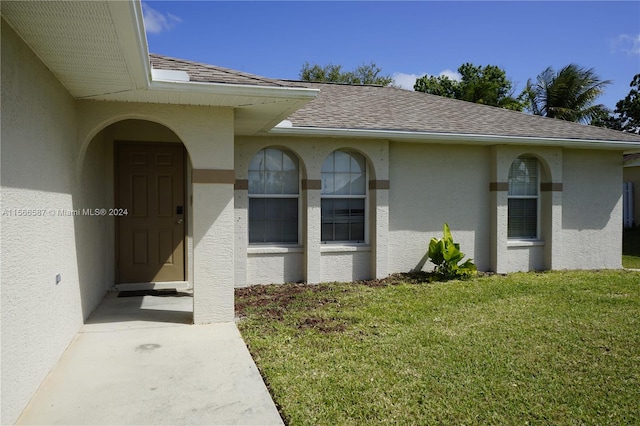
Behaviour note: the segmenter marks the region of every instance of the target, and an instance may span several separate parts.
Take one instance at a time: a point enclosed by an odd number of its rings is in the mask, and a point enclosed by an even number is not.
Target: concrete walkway
[[[20,418],[17,424],[115,425],[283,425],[276,408],[235,324],[190,325],[192,314],[192,296],[186,292],[175,296],[153,296],[118,298],[116,293],[109,293],[81,330],[42,385]]]

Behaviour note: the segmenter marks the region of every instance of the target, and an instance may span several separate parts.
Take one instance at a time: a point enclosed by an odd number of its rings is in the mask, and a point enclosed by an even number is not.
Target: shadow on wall
[[[489,253],[489,247],[481,247],[476,232],[470,231],[464,231],[456,232],[453,228],[451,231],[454,242],[460,244],[460,251],[465,254],[463,258],[460,262],[460,264],[464,263],[466,260],[471,259],[478,269],[484,271],[489,270],[487,266],[490,260]],[[430,260],[428,255],[429,245],[431,238],[441,239],[443,236],[443,232],[435,233],[433,235],[425,245],[425,253],[416,265],[410,272],[417,272],[421,271],[430,272],[434,270],[435,266]],[[485,237],[486,242],[489,237],[488,232]],[[478,261],[483,266],[478,268]],[[472,246],[474,251],[469,250]],[[460,237],[462,235],[462,244]]]
[[[97,305],[114,282],[114,266],[113,240],[114,218],[110,216],[80,214],[74,217],[76,251],[78,268],[78,276],[83,318],[86,320],[92,311]],[[113,207],[112,197],[113,191],[112,155],[113,145],[105,141],[104,132],[100,132],[94,139],[87,150],[81,176],[79,182],[78,196],[73,199],[74,208],[75,212],[82,212],[86,209],[90,210]]]
[[[250,253],[248,256],[247,269],[247,285],[266,284],[289,282],[304,282],[304,276],[303,267],[304,257],[302,252],[294,252],[292,253]]]
[[[425,265],[429,262],[428,249],[427,250],[424,255],[416,265],[415,267],[410,270],[410,272],[419,272],[424,270]],[[429,267],[427,271],[429,272],[436,266],[431,263],[429,263]]]

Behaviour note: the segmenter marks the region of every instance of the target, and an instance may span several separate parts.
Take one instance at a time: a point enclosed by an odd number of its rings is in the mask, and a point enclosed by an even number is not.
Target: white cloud
[[[417,79],[422,77],[426,75],[432,75],[427,73],[413,74],[399,72],[395,72],[392,76],[394,81],[392,82],[398,87],[409,90],[413,90],[414,85]],[[438,74],[438,76],[445,76],[453,80],[457,81],[461,81],[461,75],[458,73],[449,69],[445,69]]]
[[[612,53],[617,51],[621,51],[625,52],[630,55],[640,55],[640,34],[634,35],[622,34],[612,41]]]
[[[462,76],[457,72],[449,69],[445,69],[439,73],[439,76],[445,76],[452,80],[457,81],[461,81]]]
[[[399,72],[395,72],[392,76],[394,85],[401,88],[408,90],[413,90],[413,87],[417,79],[425,75],[426,74],[408,74]]]
[[[182,22],[181,18],[170,13],[164,14],[154,9],[145,3],[142,3],[143,14],[146,32],[151,33],[159,33],[172,28],[178,23]]]

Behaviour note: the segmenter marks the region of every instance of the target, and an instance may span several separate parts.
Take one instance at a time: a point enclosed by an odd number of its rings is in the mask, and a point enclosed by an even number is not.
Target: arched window
[[[366,160],[360,153],[338,150],[330,154],[323,163],[321,171],[322,188],[321,193],[321,242],[365,242],[365,221],[366,187],[367,180],[366,171]]]
[[[299,187],[299,167],[298,158],[291,152],[286,150],[267,148],[257,153],[252,160],[249,167],[249,243],[279,243],[296,244],[300,241],[298,235]]]
[[[539,186],[538,161],[535,157],[521,156],[516,159],[511,165],[508,178],[508,238],[517,239],[538,239]]]

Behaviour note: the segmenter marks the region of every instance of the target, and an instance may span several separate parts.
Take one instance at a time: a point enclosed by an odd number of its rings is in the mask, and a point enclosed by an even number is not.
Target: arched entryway
[[[81,215],[78,219],[78,233],[92,237],[78,240],[84,242],[77,252],[86,252],[88,266],[84,274],[87,280],[94,281],[93,285],[108,289],[168,288],[192,288],[192,269],[189,265],[193,250],[191,227],[191,213],[187,202],[191,195],[189,173],[191,167],[188,152],[179,137],[164,125],[142,119],[124,119],[108,125],[96,133],[84,151],[80,164],[79,178],[82,196],[75,204],[81,209],[88,209],[96,213],[92,216]]]
[[[233,196],[235,177],[233,154],[234,150],[234,127],[233,110],[227,108],[189,107],[181,105],[159,105],[128,103],[121,104],[94,102],[82,102],[79,119],[77,168],[79,183],[82,187],[83,197],[78,197],[77,204],[116,207],[116,144],[148,143],[153,144],[176,144],[184,146],[186,163],[183,213],[185,229],[185,281],[193,290],[193,322],[197,324],[232,321],[234,317],[233,293],[234,259],[234,211]],[[92,249],[86,257],[93,265],[87,268],[87,277],[99,270],[107,278],[102,281],[102,288],[112,288],[118,280],[116,274],[117,263],[116,250],[117,245],[116,220],[112,217],[105,217],[90,223],[84,220]],[[172,215],[180,216],[177,212],[180,204],[172,200]],[[102,233],[99,239],[93,238],[95,233]],[[174,223],[180,217],[173,217]]]

